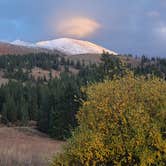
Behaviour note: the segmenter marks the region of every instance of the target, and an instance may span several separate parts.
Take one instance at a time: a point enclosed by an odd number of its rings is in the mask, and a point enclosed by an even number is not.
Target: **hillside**
[[[0,42],[0,55],[4,55],[13,54],[22,55],[30,53],[42,53],[40,52],[49,53],[63,55],[71,56],[76,55],[91,55],[93,54],[98,55],[104,53],[102,52],[107,52],[114,55],[117,55],[117,53],[115,52],[98,45],[95,44],[88,41],[79,40],[67,38],[59,38],[61,39],[57,39],[46,41],[42,41],[35,43],[31,43],[18,40],[15,41],[10,43]]]
[[[33,47],[26,46],[13,44],[10,43],[0,42],[0,55],[10,55],[8,54],[12,55],[10,54],[17,55],[23,55],[31,53],[52,53],[56,54],[58,53],[59,55],[59,52],[55,50],[53,51],[54,50],[49,50],[45,48]]]

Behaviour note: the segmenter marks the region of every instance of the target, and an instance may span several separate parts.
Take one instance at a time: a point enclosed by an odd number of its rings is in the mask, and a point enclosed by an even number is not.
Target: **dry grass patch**
[[[44,166],[48,165],[49,161],[55,153],[60,152],[63,144],[64,144],[64,142],[52,140],[45,135],[40,133],[33,129],[25,128],[15,128],[1,127],[0,130],[0,166]]]

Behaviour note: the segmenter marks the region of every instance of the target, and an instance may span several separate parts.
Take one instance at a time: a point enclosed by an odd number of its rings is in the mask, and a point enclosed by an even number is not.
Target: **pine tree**
[[[12,123],[17,121],[17,111],[15,102],[12,96],[8,96],[6,99],[6,102],[4,104],[4,109],[5,109],[7,110],[3,110],[7,112],[7,118],[9,122],[13,122]]]
[[[39,110],[38,115],[38,126],[41,131],[48,133],[49,129],[50,113],[50,108],[49,95],[49,91],[48,87],[44,86],[41,86],[40,89],[40,94],[39,94],[41,99],[40,100]]]
[[[25,103],[27,102],[23,99],[22,98],[21,105],[21,114],[22,112],[21,123],[23,125],[27,125],[29,120],[28,107],[28,103]]]

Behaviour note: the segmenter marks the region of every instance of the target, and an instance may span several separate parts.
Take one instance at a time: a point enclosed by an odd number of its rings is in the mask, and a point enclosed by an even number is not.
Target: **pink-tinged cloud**
[[[61,35],[75,37],[87,37],[92,35],[102,26],[99,23],[92,19],[83,17],[76,17],[72,18],[69,18],[65,20],[59,22],[57,27],[56,32]]]

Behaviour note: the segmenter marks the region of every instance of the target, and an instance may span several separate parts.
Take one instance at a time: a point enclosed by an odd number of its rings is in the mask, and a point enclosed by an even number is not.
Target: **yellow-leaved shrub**
[[[106,81],[102,83],[97,83],[83,89],[87,96],[87,100],[83,102],[83,104],[78,113],[77,118],[80,126],[74,131],[71,139],[69,139],[64,149],[64,153],[57,155],[52,162],[52,166],[104,166],[108,165],[129,166],[143,166],[158,165],[162,166],[166,165],[166,90],[166,82],[158,78],[150,77],[152,78],[136,77],[132,74],[128,74],[122,78],[116,78],[111,81]]]

